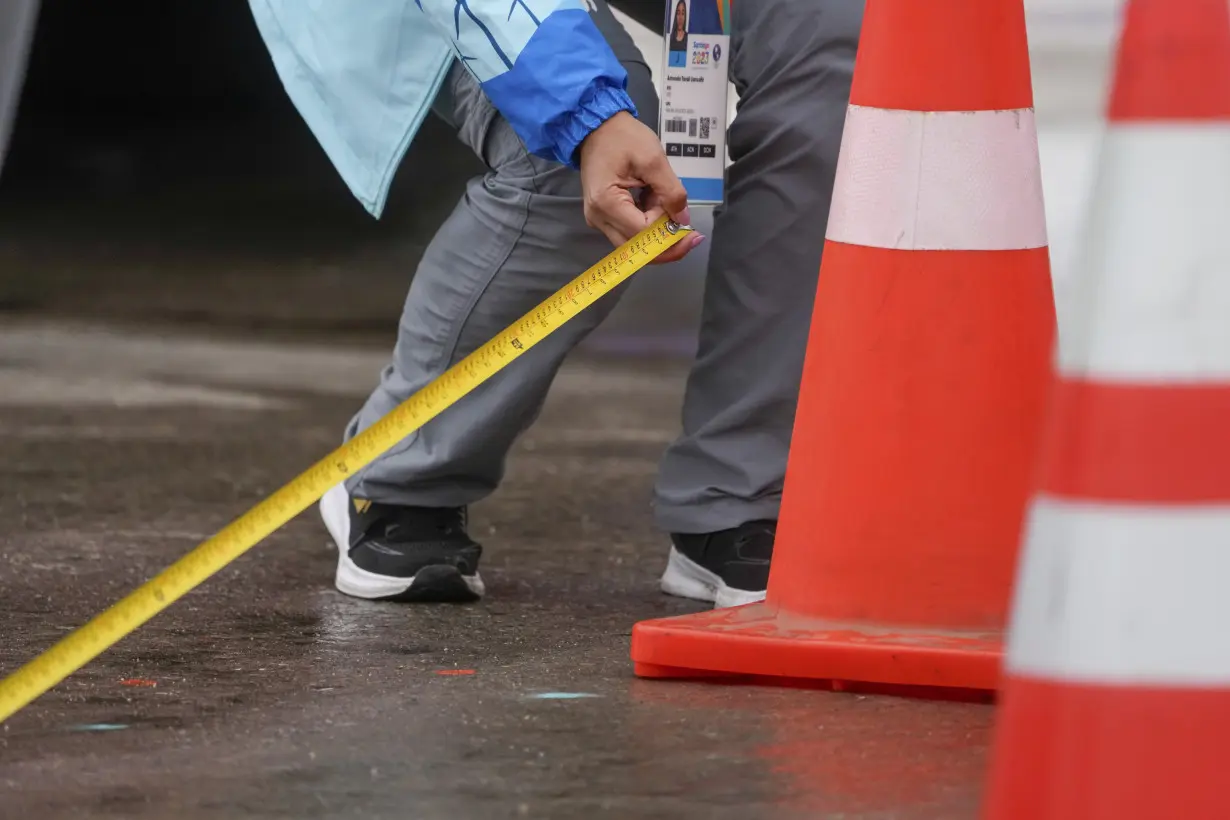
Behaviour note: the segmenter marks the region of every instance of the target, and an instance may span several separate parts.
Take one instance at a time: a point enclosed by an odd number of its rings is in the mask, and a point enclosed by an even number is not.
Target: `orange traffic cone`
[[[1084,253],[1072,323],[1065,322],[1040,491],[1032,507],[1012,616],[1010,644],[985,816],[993,820],[1225,820],[1230,814],[1223,753],[1230,728],[1230,451],[1230,4],[1225,0],[1134,0],[1128,6]]]
[[[652,677],[734,674],[842,682],[987,690],[996,687],[1016,554],[1049,385],[1054,313],[1022,0],[868,0],[843,139],[767,597],[762,604],[639,623],[632,634],[636,674]]]

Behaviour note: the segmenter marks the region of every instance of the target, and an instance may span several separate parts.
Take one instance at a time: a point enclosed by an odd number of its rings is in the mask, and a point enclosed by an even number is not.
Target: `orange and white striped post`
[[[1225,0],[1130,0],[1120,43],[1114,85],[1073,312],[1061,326],[1057,384],[1043,460],[1040,490],[1032,506],[1018,581],[985,817],[989,820],[1224,820],[1230,816],[1225,751],[1230,732],[1230,329],[1230,4]]]
[[[767,596],[763,604],[641,623],[634,628],[632,653],[638,675],[663,677],[724,673],[885,685],[991,691],[998,682],[1017,549],[1042,430],[1054,336],[1054,314],[1023,0],[868,0],[836,178]]]

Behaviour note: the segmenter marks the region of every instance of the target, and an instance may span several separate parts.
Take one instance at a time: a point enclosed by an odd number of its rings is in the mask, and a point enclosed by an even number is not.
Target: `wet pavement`
[[[484,543],[488,597],[476,606],[411,607],[348,600],[330,587],[335,552],[311,510],[9,721],[0,734],[0,815],[6,818],[781,817],[948,819],[975,816],[991,717],[990,707],[768,688],[636,680],[628,658],[629,630],[637,620],[696,610],[656,590],[666,544],[650,525],[648,499],[657,459],[675,429],[685,369],[680,361],[588,354],[567,366],[541,419],[516,448],[504,488],[473,510],[474,532]],[[327,452],[385,357],[380,348],[149,335],[30,320],[4,323],[0,334],[0,594],[6,627],[0,669],[11,670],[132,589]]]

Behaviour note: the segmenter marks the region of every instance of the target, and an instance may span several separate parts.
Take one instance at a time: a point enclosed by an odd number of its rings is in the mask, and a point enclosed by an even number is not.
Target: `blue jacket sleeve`
[[[490,101],[503,114],[531,153],[576,168],[578,145],[597,127],[619,111],[638,112],[626,91],[627,74],[587,12],[583,0],[413,0],[420,10],[452,43],[458,57],[477,79]]]

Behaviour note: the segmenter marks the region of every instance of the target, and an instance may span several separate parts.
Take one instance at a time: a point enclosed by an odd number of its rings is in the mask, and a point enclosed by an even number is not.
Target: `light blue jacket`
[[[617,111],[637,112],[626,90],[627,74],[588,15],[585,0],[249,0],[254,17],[287,93],[352,192],[374,217],[381,216],[393,175],[432,104],[454,59],[460,59],[533,154],[575,167],[577,147],[588,134]]]

